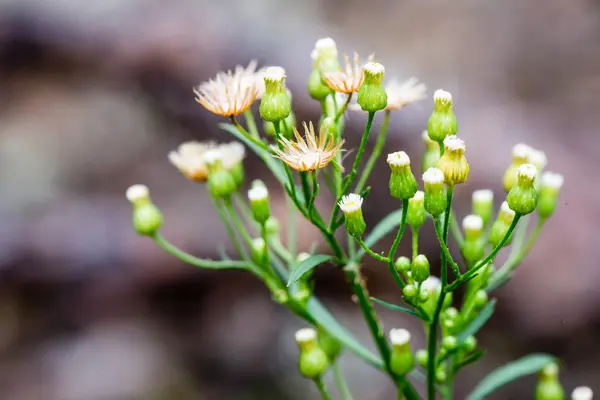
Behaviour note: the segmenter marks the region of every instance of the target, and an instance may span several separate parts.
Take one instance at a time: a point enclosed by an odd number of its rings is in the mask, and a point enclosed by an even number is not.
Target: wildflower
[[[512,152],[512,161],[504,175],[503,181],[504,189],[508,192],[516,184],[517,180],[517,172],[519,167],[529,161],[529,156],[533,149],[529,146],[523,143],[519,143],[513,147]]]
[[[489,221],[493,213],[493,201],[494,195],[492,191],[488,189],[481,189],[473,192],[472,197],[472,213],[481,217],[483,221],[484,227]]]
[[[523,215],[531,213],[536,208],[538,201],[538,197],[537,192],[534,187],[534,182],[537,175],[537,170],[535,166],[531,164],[524,164],[519,167],[517,175],[517,183],[510,191],[507,196],[507,201],[511,209]]]
[[[309,76],[308,85],[308,90],[309,94],[313,99],[321,101],[332,93],[332,89],[326,85],[322,78],[322,72],[329,72],[338,71],[340,67],[337,57],[338,53],[336,45],[334,40],[330,38],[323,38],[316,41],[315,48],[311,54],[311,58],[313,59],[313,68]]]
[[[359,91],[364,81],[364,74],[363,70],[359,65],[359,57],[358,53],[354,53],[354,64],[351,66],[349,57],[345,55],[345,69],[340,68],[338,71],[322,72],[322,79],[328,87],[337,92],[349,94]]]
[[[163,219],[162,214],[158,208],[151,201],[148,186],[137,184],[128,188],[126,192],[126,198],[129,200],[133,207],[132,220],[133,227],[139,235],[149,236],[154,234],[159,230],[162,225]]]
[[[345,226],[348,233],[353,236],[358,238],[364,233],[366,226],[362,212],[362,208],[363,198],[358,194],[352,193],[342,197],[338,205],[344,214],[345,216]]]
[[[320,377],[327,369],[329,365],[328,357],[324,350],[319,346],[317,336],[317,331],[312,328],[303,328],[296,332],[295,338],[300,350],[299,363],[299,370],[304,377],[308,379],[314,379]]]
[[[438,162],[437,167],[444,173],[445,183],[452,186],[454,185],[463,183],[467,180],[469,171],[469,165],[464,155],[466,149],[465,142],[454,135],[450,135],[445,138],[443,142],[445,152]]]
[[[539,375],[535,393],[535,400],[565,400],[565,394],[559,380],[559,372],[558,365],[554,363],[551,363],[542,369]]]
[[[364,78],[364,83],[359,89],[357,102],[364,111],[373,112],[385,109],[387,105],[387,94],[382,82],[385,72],[384,66],[375,62],[368,62],[363,66]]]
[[[490,228],[489,237],[489,243],[495,248],[502,240],[508,231],[511,224],[515,216],[515,212],[511,209],[505,200],[502,204],[497,218]],[[509,245],[512,239],[511,235],[504,245],[505,246]]]
[[[202,105],[211,112],[218,115],[229,117],[238,115],[249,109],[259,94],[257,86],[255,72],[256,66],[256,62],[251,62],[246,69],[238,65],[233,73],[230,69],[226,72],[219,72],[215,78],[201,84],[193,90],[196,95],[196,101]]]
[[[401,199],[409,199],[413,197],[417,191],[417,183],[410,167],[410,158],[405,152],[402,151],[398,152],[392,153],[387,156],[387,162],[391,170],[389,185],[390,193],[393,197]]]
[[[576,387],[573,391],[571,395],[571,400],[592,400],[593,398],[593,393],[592,389],[586,386],[579,386],[581,387]]]
[[[444,174],[439,168],[430,168],[422,175],[425,191],[424,202],[425,210],[434,217],[439,217],[443,212],[444,214],[447,205],[447,201],[444,190]]]
[[[387,94],[387,105],[385,108],[386,111],[395,110],[399,110],[410,104],[421,100],[426,97],[426,87],[424,83],[420,83],[417,78],[412,77],[403,82],[399,82],[397,79],[393,79],[384,87]]]
[[[549,171],[542,174],[539,195],[538,211],[541,218],[547,218],[553,214],[557,204],[557,199],[564,180],[563,175]]]
[[[483,225],[484,227],[483,219],[478,215],[470,214],[463,219],[463,229],[465,233],[465,239],[461,250],[464,257],[469,263],[474,263],[483,258],[485,247],[485,242],[483,238]]]
[[[456,135],[458,127],[456,118],[453,111],[452,95],[448,92],[440,89],[434,93],[434,109],[428,121],[428,126],[427,130],[431,140],[441,143],[447,136]]]
[[[277,122],[283,120],[288,117],[291,112],[291,99],[287,92],[285,85],[285,70],[280,67],[270,67],[264,72],[265,91],[262,97],[260,105],[260,115],[263,120],[271,122]]]
[[[254,181],[251,188],[248,192],[248,198],[250,202],[251,209],[254,220],[261,224],[265,224],[270,217],[269,196],[268,190],[262,181]]]
[[[409,331],[405,329],[392,329],[389,334],[390,341],[392,345],[392,352],[390,362],[390,368],[396,375],[403,376],[410,372],[414,367],[415,361],[410,346],[410,342],[411,336]]]
[[[340,150],[343,144],[343,140],[336,144],[334,138],[323,131],[317,136],[315,133],[312,123],[307,124],[303,123],[306,139],[299,134],[298,130],[294,129],[296,141],[294,142],[282,137],[280,138],[280,142],[283,146],[283,150],[274,148],[275,156],[287,164],[292,168],[299,171],[312,171],[326,167],[335,157]]]
[[[205,182],[208,178],[208,169],[204,159],[204,154],[210,149],[216,148],[218,146],[213,142],[186,142],[180,145],[176,151],[172,151],[168,154],[169,162],[179,169],[181,173],[189,179],[196,182]]]

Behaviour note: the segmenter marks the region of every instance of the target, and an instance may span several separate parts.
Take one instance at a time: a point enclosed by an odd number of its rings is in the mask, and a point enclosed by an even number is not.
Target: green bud
[[[444,174],[437,168],[429,168],[423,175],[424,189],[424,206],[426,211],[434,217],[439,217],[443,212],[444,214],[447,204],[447,200],[444,189]]]
[[[270,211],[269,202],[268,191],[265,185],[260,180],[258,184],[253,182],[252,188],[248,192],[248,198],[250,202],[251,209],[254,220],[260,224],[265,224],[270,217]]]
[[[410,333],[404,329],[392,329],[390,332],[390,341],[392,345],[392,353],[390,357],[390,368],[393,373],[399,376],[403,376],[409,373],[414,368],[415,362],[410,346]]]
[[[427,366],[428,362],[428,351],[424,349],[420,349],[416,351],[415,356],[417,362],[420,366],[425,367]]]
[[[469,335],[464,341],[461,346],[461,348],[466,354],[470,353],[476,349],[477,347],[477,340],[473,335]]]
[[[404,274],[406,274],[409,270],[410,272],[411,264],[411,260],[404,256],[401,256],[396,259],[395,264],[395,268],[400,272]]]
[[[472,214],[480,216],[482,219],[485,227],[491,219],[493,214],[493,193],[490,189],[475,190],[472,195]]]
[[[423,154],[422,163],[422,172],[425,172],[428,168],[436,167],[438,162],[440,158],[439,146],[438,142],[431,140],[427,131],[426,130],[422,132],[422,137],[425,144],[425,149]]]
[[[239,162],[235,164],[229,169],[229,172],[233,178],[236,185],[236,187],[238,187],[242,185],[244,181],[244,176],[245,176],[243,164],[242,162]]]
[[[447,136],[456,135],[458,127],[456,118],[453,111],[452,98],[451,94],[442,90],[437,90],[434,94],[434,110],[428,121],[427,131],[431,140],[441,143]]]
[[[270,290],[272,294],[272,298],[276,303],[281,304],[287,304],[289,300],[288,294],[286,290],[282,285],[282,284],[278,279],[273,277],[267,274],[264,279],[265,284]]]
[[[408,300],[410,300],[414,299],[418,292],[416,287],[412,284],[408,284],[402,289],[404,297]]]
[[[310,97],[318,101],[322,101],[329,95],[333,92],[323,81],[321,75],[321,71],[317,68],[313,68],[309,76],[308,83],[308,92]]]
[[[539,376],[539,379],[536,387],[535,400],[564,400],[566,397],[563,389],[560,383],[558,375],[558,367],[555,363],[551,363],[542,370]]]
[[[348,233],[352,236],[357,238],[361,237],[367,227],[362,214],[362,204],[363,200],[361,196],[354,193],[344,195],[338,204],[345,217],[345,226]]]
[[[340,354],[342,349],[342,345],[337,339],[330,335],[323,329],[319,329],[318,334],[318,341],[319,345],[327,355],[330,361],[334,361]]]
[[[263,238],[254,238],[251,243],[251,255],[252,259],[256,264],[260,265],[264,265],[266,260],[267,252],[267,247],[265,242]]]
[[[499,214],[495,222],[493,223],[489,233],[489,242],[494,248],[498,245],[504,237],[508,231],[511,224],[515,216],[515,212],[509,208],[508,204],[505,200],[502,204],[500,208]],[[511,236],[504,245],[505,246],[509,245],[512,239],[512,234]]]
[[[519,143],[513,147],[512,152],[512,161],[511,163],[505,172],[503,178],[503,185],[506,192],[509,192],[512,187],[516,185],[517,181],[517,172],[519,167],[524,164],[528,162],[529,156],[533,149],[529,146],[523,143]]]
[[[426,280],[430,275],[430,265],[425,255],[420,254],[413,260],[411,268],[412,275],[414,280],[420,283]]]
[[[335,137],[337,134],[337,126],[333,117],[326,117],[321,121],[322,127],[322,131],[326,132],[327,134]]]
[[[535,210],[538,202],[538,196],[534,184],[537,173],[536,167],[531,164],[524,164],[519,167],[517,175],[517,183],[509,192],[507,196],[507,202],[510,208],[514,211],[524,215],[528,214]]]
[[[262,119],[271,122],[281,121],[287,118],[291,112],[291,100],[285,88],[285,71],[280,67],[268,67],[264,76],[265,88],[265,92],[262,97],[259,110]]]
[[[450,352],[455,350],[458,346],[458,339],[454,336],[447,336],[442,339],[442,346],[446,351]]]
[[[435,373],[435,377],[437,382],[440,383],[444,383],[447,379],[447,374],[445,370],[445,366],[443,365],[442,365],[438,367]]]
[[[451,291],[450,293],[446,293],[442,307],[443,311],[444,310],[452,306],[453,301],[453,297]]]
[[[427,300],[422,303],[422,307],[426,312],[429,317],[432,317],[437,304],[438,299],[441,291],[441,282],[438,277],[431,276],[423,282],[420,286],[420,290],[421,294],[425,293],[427,296]]]
[[[482,290],[478,290],[475,294],[473,300],[473,307],[476,312],[478,312],[482,310],[486,305],[488,301],[488,296],[486,291]]]
[[[267,232],[267,235],[270,237],[279,235],[280,226],[278,221],[275,217],[271,216],[265,223],[265,227]]]
[[[424,191],[417,191],[413,197],[409,199],[407,219],[407,223],[414,229],[419,229],[424,223],[425,219],[424,196]]]
[[[483,219],[478,215],[472,214],[465,217],[463,221],[463,229],[465,233],[465,239],[461,250],[464,257],[469,263],[473,264],[477,261],[483,258],[485,250],[485,241],[483,237]]]
[[[150,236],[158,232],[163,222],[163,216],[159,209],[151,201],[148,188],[144,185],[138,185],[140,184],[132,186],[127,189],[126,196],[132,205],[133,206],[132,217],[132,224],[135,230],[139,235]]]
[[[209,174],[208,185],[209,190],[214,197],[221,198],[225,198],[229,196],[236,191],[237,185],[232,175],[229,171],[223,169],[219,169],[215,171],[213,171]]]
[[[410,199],[416,194],[418,187],[416,180],[410,168],[410,159],[406,153],[402,151],[388,154],[387,162],[391,170],[389,185],[390,192],[393,197],[401,199]]]
[[[387,94],[382,83],[385,71],[385,68],[381,64],[373,62],[368,62],[363,67],[363,71],[365,78],[361,88],[359,89],[357,102],[364,111],[373,112],[385,109],[387,105]]]
[[[311,328],[305,328],[298,331],[295,336],[300,350],[299,363],[299,370],[304,377],[308,379],[314,379],[319,377],[325,373],[329,365],[329,360],[327,355],[323,349],[319,347],[317,340],[317,332]]]
[[[557,205],[557,199],[564,180],[563,176],[559,174],[551,172],[545,172],[542,174],[539,194],[538,212],[541,218],[549,218],[554,212]]]

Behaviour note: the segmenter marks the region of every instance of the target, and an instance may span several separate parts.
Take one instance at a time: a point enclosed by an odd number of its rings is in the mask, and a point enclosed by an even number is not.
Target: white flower
[[[464,152],[466,148],[465,141],[459,138],[455,135],[450,135],[445,138],[443,142],[445,150],[452,152],[458,151],[460,152]]]
[[[581,387],[576,387],[573,391],[571,395],[571,399],[574,400],[592,400],[593,398],[593,392],[591,388],[584,386],[579,386]]]
[[[245,147],[239,142],[232,142],[228,143],[219,145],[219,152],[220,150],[223,166],[228,170],[232,168],[244,159],[245,155]]]
[[[303,328],[299,330],[295,333],[295,338],[298,343],[304,343],[311,342],[317,339],[317,332],[315,329],[311,328]]]
[[[425,185],[439,185],[444,183],[444,176],[443,172],[439,169],[434,167],[431,167],[424,172],[422,176],[423,182],[424,180]]]
[[[472,195],[472,199],[473,203],[488,203],[493,201],[494,195],[493,191],[489,189],[481,189],[479,190],[475,190]]]
[[[327,72],[322,73],[322,79],[328,87],[337,92],[349,94],[354,92],[358,92],[364,81],[364,71],[359,65],[359,55],[354,52],[354,61],[353,66],[350,62],[350,59],[346,54],[345,59],[345,69],[340,69],[339,71]]]
[[[205,182],[208,178],[208,170],[204,156],[207,151],[211,149],[215,149],[218,146],[213,142],[197,142],[194,141],[181,144],[176,151],[171,151],[168,155],[169,161],[183,173],[187,178],[197,182]]]
[[[408,330],[404,329],[391,329],[389,335],[390,341],[392,345],[401,346],[410,342],[411,336],[410,332]]]
[[[541,172],[546,166],[548,161],[547,158],[546,154],[542,151],[534,149],[531,149],[530,153],[528,155],[528,161],[529,163],[534,165],[539,172]]]
[[[349,195],[344,195],[338,204],[340,208],[344,214],[349,213],[353,213],[361,210],[363,199],[359,194],[353,193],[347,194]]]
[[[385,71],[385,69],[383,65],[379,63],[371,61],[368,61],[363,67],[363,71],[367,74],[372,76],[379,75],[384,75]]]
[[[556,189],[560,189],[564,183],[564,179],[563,175],[548,171],[542,174],[541,179],[541,186]]]
[[[223,154],[221,150],[221,148],[211,148],[206,151],[203,156],[204,162],[209,166],[211,166],[218,162],[221,162],[223,159]]]
[[[512,156],[515,160],[520,161],[523,163],[528,161],[529,157],[530,154],[533,149],[528,145],[523,143],[519,143],[514,146],[512,150]]]
[[[472,215],[467,215],[463,220],[463,228],[466,232],[467,230],[471,231],[475,231],[477,232],[482,230],[483,228],[483,219],[478,215],[470,214]]]
[[[420,190],[417,190],[417,192],[415,194],[409,201],[416,202],[420,202],[424,201],[424,192]]]
[[[434,96],[433,96],[435,104],[436,103],[442,103],[440,104],[452,103],[452,94],[442,89],[439,89],[434,92]]]
[[[315,61],[320,58],[325,57],[337,57],[338,53],[336,42],[330,37],[324,38],[319,38],[315,44],[315,48],[311,54],[311,58]]]
[[[266,80],[273,82],[279,82],[283,80],[286,76],[284,68],[277,66],[273,66],[266,68],[262,77]]]
[[[527,182],[533,182],[535,179],[537,175],[537,170],[535,166],[531,164],[522,164],[519,168],[517,174],[517,176],[519,180],[523,180]]]
[[[251,202],[264,200],[268,198],[268,191],[266,187],[262,185],[255,185],[255,186],[251,188],[248,192],[248,198]]]
[[[400,152],[396,152],[388,154],[387,158],[387,162],[390,166],[391,167],[400,167],[408,165],[410,165],[410,159],[408,155],[403,151],[398,151]]]
[[[426,87],[424,83],[420,83],[417,78],[412,77],[402,83],[393,78],[385,87],[388,98],[388,101],[385,110],[399,110],[410,104],[421,100],[426,97]]]
[[[129,187],[126,192],[126,197],[130,203],[135,203],[141,200],[148,199],[149,197],[149,190],[147,186],[142,184],[136,184]]]
[[[506,201],[505,201],[501,204],[500,211],[500,217],[510,218],[511,221],[514,216],[515,216],[515,211],[514,211],[511,209]]]
[[[431,275],[431,276],[421,283],[420,289],[423,293],[427,293],[429,295],[435,292],[435,293],[440,292],[441,288],[441,280],[435,276]]]

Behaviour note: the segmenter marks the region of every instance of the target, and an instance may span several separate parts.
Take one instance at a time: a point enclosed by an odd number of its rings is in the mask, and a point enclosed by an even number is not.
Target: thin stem
[[[450,264],[453,272],[456,277],[459,278],[461,277],[460,269],[457,263],[454,261],[446,243],[444,242],[442,229],[439,218],[434,218],[434,222],[435,232],[441,247],[442,251],[445,253],[446,259]]]
[[[364,241],[360,238],[355,238],[356,242],[365,250],[367,254],[378,261],[388,263],[389,261],[390,260],[386,257],[376,253],[372,251]]]
[[[335,361],[331,367],[336,385],[337,386],[342,400],[353,400],[353,398],[344,376],[342,370],[341,370],[339,361]]]
[[[211,196],[214,205],[226,230],[227,233],[239,257],[245,260],[249,260],[248,254],[246,250],[242,245],[239,239],[232,226],[230,218],[226,210],[223,206],[223,203],[213,196]]]
[[[259,138],[259,135],[255,119],[250,108],[243,113],[248,127],[248,131],[255,137]]]
[[[319,182],[318,184],[317,174],[316,170],[311,172],[312,188],[312,193],[308,203],[308,208],[310,213],[314,208],[315,200],[319,193],[320,187]]]
[[[333,400],[333,399],[328,392],[324,383],[321,376],[318,377],[313,379],[321,395],[324,400]]]
[[[232,205],[231,198],[229,197],[224,200],[225,208],[227,209],[230,218],[233,224],[237,231],[241,236],[248,246],[251,244],[252,240],[245,226],[239,217]]]
[[[389,269],[392,274],[397,285],[402,289],[404,288],[405,284],[395,267],[394,262],[395,254],[398,247],[403,236],[405,229],[408,210],[408,199],[402,199],[402,210],[400,227],[397,234],[395,239],[389,251],[387,259],[388,259],[388,265]]]
[[[231,116],[230,119],[231,123],[250,141],[257,146],[266,151],[270,153],[272,153],[271,148],[270,150],[269,146],[259,139],[250,134],[248,131],[241,126],[235,117],[236,116]]]
[[[372,152],[359,179],[359,181],[356,187],[356,192],[359,193],[363,190],[374,167],[374,166],[380,155],[386,141],[386,137],[388,130],[389,122],[391,113],[390,110],[386,110],[384,116],[380,130],[378,134],[377,140]]]
[[[288,250],[292,257],[295,257],[296,249],[296,210],[294,206],[289,197],[286,196],[286,204],[288,212],[288,223],[287,244]]]
[[[348,106],[351,101],[353,93],[350,93],[347,98],[347,99],[340,109],[338,110],[336,115],[335,116],[334,121],[336,124],[346,110]],[[334,94],[334,98],[335,100],[335,96]]]
[[[412,231],[412,260],[413,260],[417,257],[418,253],[419,241],[419,228],[413,228]]]
[[[472,277],[491,260],[492,260],[499,251],[504,245],[510,237],[522,215],[517,212],[507,232],[501,241],[492,251],[486,258],[481,261],[471,269],[461,276],[461,278],[456,280],[453,284],[446,288],[446,292],[450,292],[454,290],[464,282]]]
[[[519,261],[520,262],[529,252],[535,243],[539,235],[540,234],[547,219],[544,218],[540,218],[537,223],[530,237],[522,250],[520,254]]]
[[[462,249],[464,242],[464,238],[461,231],[458,223],[455,217],[454,216],[454,212],[452,211],[450,219],[450,230],[454,239],[456,242],[459,248]]]
[[[446,254],[443,250],[441,253],[441,288],[436,306],[431,323],[429,327],[428,344],[427,382],[427,400],[435,400],[435,380],[437,340],[438,329],[441,312],[446,295],[445,288],[447,284],[447,269]],[[450,218],[453,192],[453,186],[447,186],[447,206],[445,212],[444,223],[441,242],[445,244],[447,242],[448,228]]]
[[[310,183],[309,185],[308,175],[306,172],[302,171],[303,172],[300,172],[301,181],[304,197],[305,203],[307,207],[308,212],[310,213],[310,206],[309,206],[311,194]]]

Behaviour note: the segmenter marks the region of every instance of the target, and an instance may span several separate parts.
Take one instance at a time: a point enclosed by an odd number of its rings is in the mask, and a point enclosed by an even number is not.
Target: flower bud
[[[408,203],[407,220],[408,225],[412,227],[413,230],[418,230],[424,223],[425,219],[424,196],[424,192],[418,190],[412,198],[410,198]]]
[[[232,175],[237,187],[241,186],[244,181],[244,169],[242,160],[245,158],[245,148],[240,142],[232,142],[230,143],[221,144],[218,148],[223,165],[224,168]]]
[[[390,357],[390,368],[393,373],[399,376],[403,376],[409,373],[414,367],[415,361],[410,346],[410,340],[411,336],[408,330],[402,329],[392,329],[390,332],[390,341],[392,345],[392,353]]]
[[[423,282],[422,282],[419,289],[421,294],[425,294],[427,296],[427,300],[423,302],[422,307],[426,312],[429,317],[432,317],[436,307],[439,296],[441,292],[441,283],[440,279],[434,276],[431,276]]]
[[[280,235],[279,234],[280,229],[280,225],[278,221],[275,217],[271,216],[272,217],[269,217],[265,223],[265,227],[267,232],[267,236],[271,237]]]
[[[133,206],[132,219],[132,223],[134,228],[139,235],[148,236],[154,235],[160,228],[162,226],[163,218],[162,214],[158,208],[151,202],[148,186],[137,184],[128,188],[126,192],[126,197]]]
[[[417,363],[421,366],[425,368],[427,366],[428,360],[428,351],[424,349],[420,349],[416,351],[415,356]]]
[[[236,191],[237,187],[235,180],[229,171],[224,168],[222,162],[222,152],[218,149],[211,149],[205,152],[204,158],[209,170],[208,183],[209,190],[212,195],[217,198],[226,198]]]
[[[272,275],[267,275],[263,278],[266,285],[270,290],[272,294],[272,298],[276,303],[281,304],[287,304],[289,300],[288,294],[286,290],[282,285],[278,278],[274,278]],[[261,264],[264,264],[264,261],[261,261]]]
[[[586,386],[579,386],[581,387],[576,387],[573,391],[571,395],[571,400],[593,400],[593,393],[592,389]]]
[[[447,201],[444,189],[444,175],[442,171],[437,168],[429,168],[422,176],[425,190],[424,203],[425,210],[435,218],[444,213],[447,205]]]
[[[327,369],[329,365],[328,357],[324,350],[319,347],[317,340],[317,331],[311,328],[303,328],[296,333],[295,336],[297,342],[300,350],[299,363],[299,370],[304,377],[308,379],[314,379],[320,377]]]
[[[443,90],[437,90],[434,94],[434,110],[428,121],[427,131],[431,140],[440,143],[448,136],[452,135],[456,135],[458,127],[456,118],[453,111],[452,96],[450,93]]]
[[[470,335],[464,340],[461,346],[461,348],[466,354],[473,352],[477,347],[477,339],[472,335]]]
[[[411,262],[408,257],[402,256],[401,256],[396,259],[395,264],[395,268],[400,272],[404,274],[405,274],[410,271],[411,266]]]
[[[515,216],[515,212],[509,208],[508,204],[505,200],[501,205],[499,214],[495,222],[493,223],[489,233],[489,243],[495,248],[502,240],[508,231],[511,224]],[[512,234],[504,245],[505,246],[509,245],[512,239]]]
[[[450,335],[454,335],[458,333],[458,331],[461,327],[460,322],[461,324],[461,317],[457,309],[453,307],[449,307],[442,313],[442,322],[443,330],[444,334]]]
[[[364,81],[358,92],[358,97],[357,102],[364,111],[375,112],[384,109],[387,105],[387,94],[382,83],[385,71],[384,65],[374,62],[367,62],[363,67]]]
[[[313,61],[313,67],[318,68],[320,72],[331,72],[339,70],[340,66],[338,60],[338,52],[336,42],[331,38],[328,37],[319,39],[315,44],[315,47],[311,54],[311,57]]]
[[[255,221],[262,225],[266,223],[270,216],[270,209],[269,204],[268,191],[266,187],[262,181],[254,181],[252,187],[248,192],[248,198],[250,202],[251,209],[253,217]]]
[[[409,199],[413,197],[417,191],[418,185],[410,167],[410,159],[406,153],[402,151],[393,153],[387,155],[387,162],[391,170],[389,185],[390,192],[393,197],[401,199]]]
[[[446,373],[444,365],[442,365],[438,367],[435,373],[435,377],[437,382],[440,383],[444,383],[447,379],[447,373]]]
[[[474,311],[478,312],[482,310],[486,305],[488,301],[488,296],[486,291],[484,290],[478,290],[475,294],[473,300],[473,307]]]
[[[411,300],[411,301],[417,296],[418,292],[417,288],[412,284],[407,284],[403,289],[403,294],[406,300]]]
[[[324,330],[319,328],[318,335],[318,341],[319,345],[327,355],[330,361],[334,361],[340,354],[342,349],[341,343],[339,341]]]
[[[414,280],[420,283],[425,281],[430,275],[430,264],[425,255],[420,254],[414,259],[412,263],[411,270],[412,276]]]
[[[509,166],[504,175],[503,182],[504,188],[508,193],[517,182],[517,176],[518,168],[522,165],[528,162],[529,156],[533,149],[529,146],[523,143],[519,143],[513,147],[512,152],[512,162]]]
[[[260,238],[254,238],[251,243],[251,255],[252,259],[256,264],[260,265],[264,265],[266,260],[267,252],[267,247],[264,239],[259,237]]]
[[[322,101],[329,95],[334,91],[324,83],[322,79],[321,72],[318,67],[314,66],[309,76],[308,83],[308,92],[310,97],[318,101]]]
[[[546,154],[542,151],[535,149],[531,149],[528,158],[528,163],[529,163],[535,166],[538,176],[542,176],[541,175],[548,162]]]
[[[544,367],[540,373],[535,394],[535,400],[565,400],[565,394],[559,380],[558,373],[559,372],[558,367],[554,362]]]
[[[458,346],[458,339],[454,336],[445,336],[442,340],[442,346],[446,351],[450,352],[455,350]]]
[[[539,192],[539,196],[538,212],[541,218],[548,218],[553,214],[556,208],[558,195],[563,184],[564,179],[562,175],[548,171],[542,174]]]
[[[425,144],[425,149],[423,154],[422,163],[422,170],[423,172],[432,167],[436,167],[437,163],[440,160],[439,143],[430,139],[428,132],[426,130],[422,132],[422,137]]]
[[[472,197],[472,213],[481,217],[483,221],[483,225],[486,226],[491,219],[493,214],[493,203],[494,195],[492,191],[488,189],[481,189],[473,192]]]
[[[467,180],[469,172],[469,165],[464,154],[466,149],[465,142],[454,135],[446,137],[443,142],[445,151],[437,164],[437,168],[443,172],[445,179],[445,183],[449,185],[454,185],[463,183]]]
[[[461,250],[464,257],[471,264],[483,258],[485,249],[485,241],[483,237],[483,220],[480,216],[471,214],[465,217],[463,221],[463,229],[465,233],[465,239]]]
[[[537,173],[536,168],[531,164],[524,164],[519,167],[517,175],[517,183],[510,191],[507,196],[507,203],[512,210],[523,215],[528,214],[535,210],[538,202],[538,197],[537,192],[534,187],[534,183]]]
[[[291,112],[291,100],[285,88],[285,70],[280,67],[268,67],[264,74],[265,92],[262,97],[259,110],[262,119],[271,122],[281,121],[288,117]]]
[[[331,136],[335,137],[337,134],[337,126],[333,117],[326,117],[322,120],[321,125],[321,129],[326,133]]]
[[[361,196],[354,193],[343,196],[339,203],[340,208],[344,214],[345,218],[345,226],[348,233],[352,236],[358,238],[362,236],[366,228],[366,224],[363,217],[362,210],[362,204],[363,200]]]

